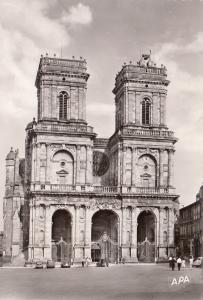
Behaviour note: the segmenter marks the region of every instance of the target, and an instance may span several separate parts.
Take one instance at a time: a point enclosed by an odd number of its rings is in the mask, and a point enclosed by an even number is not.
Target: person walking
[[[171,265],[172,260],[172,256],[170,256],[169,259],[169,268],[173,267]]]
[[[86,261],[86,267],[88,267],[90,262],[90,260],[87,256]]]
[[[176,260],[175,257],[172,257],[171,264],[172,271],[174,271],[175,267]]]
[[[184,268],[186,267],[185,262],[185,258],[183,256],[182,261],[181,267]]]
[[[194,261],[193,256],[190,256],[189,262],[190,268],[191,269],[192,269],[193,261]]]
[[[178,257],[177,262],[178,270],[180,271],[182,261],[180,257]]]
[[[84,268],[85,263],[85,259],[83,257],[82,262],[82,267]]]

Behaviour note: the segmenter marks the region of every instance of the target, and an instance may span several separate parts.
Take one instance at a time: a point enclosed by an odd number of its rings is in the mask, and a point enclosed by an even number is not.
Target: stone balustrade
[[[79,192],[84,192],[100,194],[100,193],[109,194],[134,194],[145,195],[143,194],[151,195],[168,194],[172,194],[174,193],[174,189],[170,188],[154,188],[132,187],[128,187],[124,186],[120,187],[114,186],[96,186],[80,185],[72,186],[74,185],[54,184],[32,184],[31,187],[31,191],[35,192],[39,191],[44,192],[64,192],[62,193],[74,192],[78,193]]]
[[[68,124],[54,124],[48,123],[42,122],[44,123],[38,123],[35,127],[35,131],[43,131],[50,132],[50,131],[55,133],[58,132],[66,132],[71,133],[69,132],[78,133],[85,133],[83,132],[89,133],[93,133],[93,127],[84,125],[76,124],[72,125]]]
[[[123,128],[121,132],[124,135],[142,136],[162,137],[169,137],[173,138],[174,137],[174,133],[172,131],[162,130],[142,129],[124,128]]]

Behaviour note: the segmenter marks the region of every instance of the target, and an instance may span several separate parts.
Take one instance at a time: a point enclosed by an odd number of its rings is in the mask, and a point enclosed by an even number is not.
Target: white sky
[[[136,63],[143,49],[152,49],[152,57],[157,63],[166,65],[168,70],[168,77],[171,82],[168,90],[167,107],[167,124],[170,130],[174,130],[180,141],[176,144],[175,163],[175,185],[180,196],[180,203],[186,205],[193,202],[202,182],[203,170],[203,70],[203,0],[88,0],[84,1],[70,0],[0,0],[0,7],[1,14],[0,23],[0,37],[1,41],[0,54],[0,99],[1,103],[0,116],[0,134],[1,138],[0,157],[0,198],[3,203],[5,176],[5,158],[11,147],[19,148],[21,157],[24,156],[25,127],[36,115],[37,110],[36,91],[34,83],[40,55],[47,52],[51,57],[55,52],[59,57],[61,50],[64,58],[78,57],[82,56],[87,59],[90,78],[88,83],[87,106],[87,116],[88,122],[100,136],[107,137],[114,132],[114,98],[112,92],[116,73],[121,69],[123,63],[131,60]]]

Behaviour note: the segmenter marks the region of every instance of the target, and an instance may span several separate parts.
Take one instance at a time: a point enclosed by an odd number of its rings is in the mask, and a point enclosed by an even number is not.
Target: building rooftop
[[[68,59],[60,58],[55,56],[53,57],[49,57],[48,54],[45,56],[41,56],[37,73],[35,84],[37,87],[39,79],[42,74],[48,74],[46,73],[55,74],[76,74],[84,74],[87,78],[88,80],[89,74],[86,73],[87,69],[87,64],[85,59],[81,57],[77,60],[73,55],[72,59]]]

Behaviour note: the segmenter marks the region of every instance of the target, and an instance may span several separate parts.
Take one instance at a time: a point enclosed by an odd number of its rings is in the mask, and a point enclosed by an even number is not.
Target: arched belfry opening
[[[144,262],[154,262],[155,258],[155,248],[156,234],[155,217],[154,215],[151,211],[147,210],[141,213],[138,217],[137,238],[138,251],[137,252],[138,256],[138,260]]]
[[[102,260],[113,263],[118,262],[118,217],[113,211],[109,210],[100,210],[94,214],[92,218],[91,244],[91,256],[93,262],[99,262]]]
[[[72,254],[72,233],[71,235],[72,229],[71,216],[69,212],[65,210],[58,210],[53,214],[52,219],[52,259],[55,261],[61,262],[65,261],[66,262],[70,262]]]

